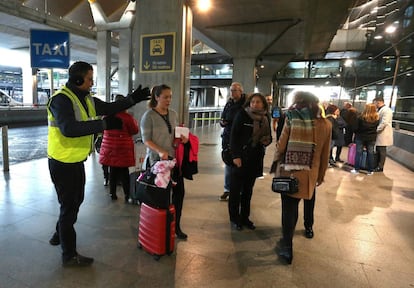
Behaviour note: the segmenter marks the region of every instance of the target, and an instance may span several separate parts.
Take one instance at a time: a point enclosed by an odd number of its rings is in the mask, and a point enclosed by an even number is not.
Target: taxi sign
[[[153,34],[147,34],[141,36],[140,63],[140,73],[161,72],[174,72],[175,68],[175,32],[169,32],[171,33]]]
[[[52,30],[40,30],[30,29],[30,45],[31,67],[34,68],[68,68],[70,60],[69,32],[60,31]]]

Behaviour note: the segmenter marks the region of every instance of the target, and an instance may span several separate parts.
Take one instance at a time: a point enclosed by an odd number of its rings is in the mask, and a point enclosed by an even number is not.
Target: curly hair
[[[307,107],[310,109],[312,118],[317,118],[320,110],[318,97],[313,94],[309,92],[303,91],[297,91],[294,95],[293,105],[288,109],[296,109],[294,108],[301,109]]]

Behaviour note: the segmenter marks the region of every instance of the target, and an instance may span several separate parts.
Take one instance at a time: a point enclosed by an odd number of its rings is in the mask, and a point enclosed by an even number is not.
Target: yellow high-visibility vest
[[[67,137],[62,134],[49,107],[51,100],[47,106],[48,120],[48,157],[66,163],[74,163],[84,161],[93,150],[93,135],[82,136],[78,137]],[[92,119],[96,119],[96,113],[94,101],[90,94],[85,97],[86,102],[88,109],[89,115],[76,95],[71,90],[64,86],[61,90],[57,91],[52,97],[56,96],[58,94],[62,94],[68,97],[72,102],[76,121],[87,121]]]

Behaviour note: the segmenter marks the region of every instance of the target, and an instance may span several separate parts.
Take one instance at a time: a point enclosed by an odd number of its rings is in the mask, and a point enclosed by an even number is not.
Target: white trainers
[[[352,169],[350,172],[350,173],[355,174],[359,174],[359,171],[355,169]]]
[[[367,176],[371,176],[375,173],[371,171],[372,172],[369,172],[368,171]]]

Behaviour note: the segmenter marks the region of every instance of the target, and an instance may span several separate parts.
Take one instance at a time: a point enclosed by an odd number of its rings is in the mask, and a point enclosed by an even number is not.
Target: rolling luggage
[[[135,170],[137,171],[130,172],[129,176],[130,182],[130,197],[132,204],[137,204],[139,205],[141,201],[139,199],[138,188],[138,184],[137,180],[141,172],[139,170]]]
[[[135,204],[140,204],[139,196],[138,191],[138,184],[137,180],[142,171],[142,166],[145,158],[146,152],[146,148],[141,139],[137,138],[135,141],[135,146],[134,144],[135,151],[135,155],[136,163],[135,167],[130,167],[130,172],[129,176],[130,182],[130,198],[132,203]]]
[[[175,236],[175,209],[174,205],[169,205],[168,209],[160,209],[151,207],[143,202],[141,205],[138,234],[138,247],[144,250],[153,256],[155,260],[159,260],[162,255],[169,255],[174,252]]]
[[[356,148],[356,144],[354,143],[350,143],[348,147],[347,163],[349,165],[354,166],[355,164]]]

